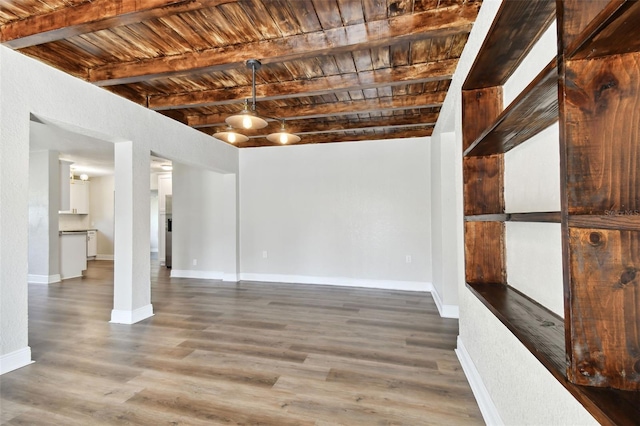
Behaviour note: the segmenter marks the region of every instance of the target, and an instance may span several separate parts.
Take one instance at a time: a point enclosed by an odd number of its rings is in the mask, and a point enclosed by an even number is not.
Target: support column
[[[115,217],[114,274],[114,306],[111,317],[111,323],[132,324],[153,316],[150,289],[150,243],[149,239],[150,229],[149,196],[150,192],[149,173],[149,152],[129,141],[115,144]]]
[[[18,108],[0,108],[3,112],[0,116],[0,188],[0,271],[0,374],[6,373],[31,363],[31,351],[28,345],[28,288],[27,284],[28,262],[28,181],[29,157],[29,116]]]

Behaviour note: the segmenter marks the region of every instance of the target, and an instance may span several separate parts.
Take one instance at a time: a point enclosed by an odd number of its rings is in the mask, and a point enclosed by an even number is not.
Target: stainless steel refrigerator
[[[172,198],[171,194],[166,196],[165,210],[166,214],[165,235],[165,265],[168,269],[172,267]]]

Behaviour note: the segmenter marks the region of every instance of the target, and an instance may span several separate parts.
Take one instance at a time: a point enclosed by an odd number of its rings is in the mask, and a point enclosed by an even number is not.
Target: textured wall
[[[254,274],[253,279],[267,279],[271,277],[284,280],[352,285],[403,287],[403,282],[412,288],[425,290],[431,279],[430,228],[429,138],[267,148],[241,150],[240,157],[241,270],[243,274]],[[406,255],[411,256],[411,263],[406,262]]]
[[[217,173],[187,166],[174,162],[174,168],[172,173],[173,197],[173,229],[172,242],[174,247],[182,247],[178,250],[174,249],[172,255],[173,271],[204,271],[208,276],[221,279],[223,270],[224,242],[222,237],[223,231],[223,203],[224,175]],[[192,265],[195,258],[197,265]]]
[[[36,282],[46,282],[50,280],[58,281],[59,270],[58,229],[57,217],[60,201],[60,180],[58,155],[57,151],[38,151],[31,154],[29,164],[29,256],[28,263],[30,276],[38,276]]]

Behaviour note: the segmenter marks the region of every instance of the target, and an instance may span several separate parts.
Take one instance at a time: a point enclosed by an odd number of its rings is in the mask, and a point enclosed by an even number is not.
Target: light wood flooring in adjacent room
[[[239,424],[248,425],[483,425],[481,415],[454,351],[458,327],[457,320],[440,318],[431,295],[408,292],[323,286],[243,282],[236,285],[208,280],[170,278],[167,270],[155,263],[152,269],[152,300],[156,316],[134,325],[109,324],[113,295],[113,261],[92,261],[85,277],[56,284],[29,286],[29,341],[35,363],[0,377],[1,424],[94,425],[100,424],[183,425]]]

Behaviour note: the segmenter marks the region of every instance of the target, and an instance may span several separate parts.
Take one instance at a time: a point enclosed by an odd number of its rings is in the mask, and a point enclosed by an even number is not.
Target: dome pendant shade
[[[248,110],[246,107],[241,113],[230,116],[225,119],[226,123],[234,128],[245,129],[262,129],[268,125],[267,121],[256,115],[255,112]]]
[[[228,143],[241,143],[246,142],[250,139],[246,136],[236,132],[231,129],[227,129],[226,131],[218,132],[213,135],[216,138],[224,141]]]
[[[300,137],[294,134],[288,133],[285,128],[284,122],[283,121],[280,131],[275,133],[270,134],[266,137],[270,142],[277,143],[285,144],[292,143],[298,143],[301,139]]]

